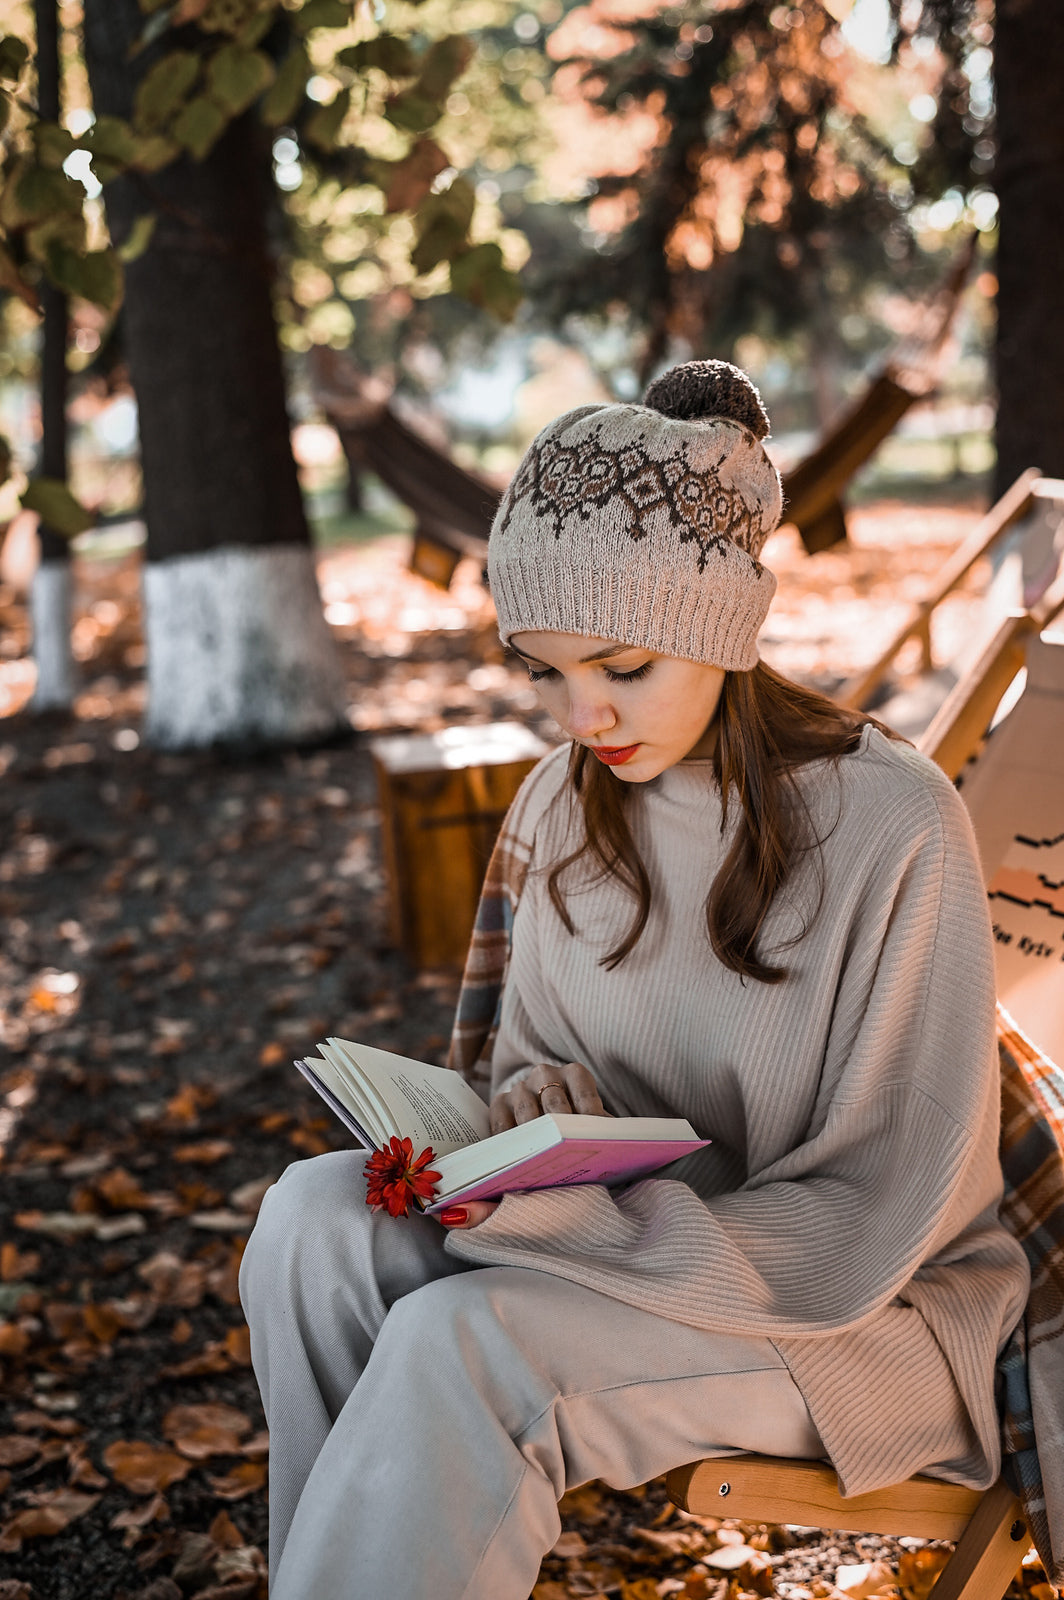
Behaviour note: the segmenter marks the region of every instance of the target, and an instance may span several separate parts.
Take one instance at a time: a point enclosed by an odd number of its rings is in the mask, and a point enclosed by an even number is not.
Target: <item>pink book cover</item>
[[[476,1199],[496,1199],[510,1192],[579,1184],[609,1184],[624,1180],[629,1181],[657,1170],[710,1143],[703,1139],[653,1140],[596,1140],[592,1138],[567,1139],[516,1161],[509,1167],[472,1183],[425,1207],[430,1214],[454,1205]]]

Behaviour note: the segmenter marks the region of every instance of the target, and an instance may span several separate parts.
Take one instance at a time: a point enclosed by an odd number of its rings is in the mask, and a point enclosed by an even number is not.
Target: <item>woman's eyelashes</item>
[[[615,682],[630,682],[646,677],[654,662],[649,661],[640,667],[628,672],[617,672],[607,668],[603,669],[605,677],[609,680]],[[557,675],[556,669],[546,668],[539,670],[534,669],[531,665],[527,665],[529,679],[534,683]]]

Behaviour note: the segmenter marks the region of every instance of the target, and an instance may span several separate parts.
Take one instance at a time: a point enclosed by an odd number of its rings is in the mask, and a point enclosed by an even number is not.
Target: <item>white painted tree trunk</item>
[[[37,671],[37,680],[31,703],[31,711],[69,710],[73,700],[76,680],[71,642],[71,570],[68,562],[42,562],[34,572],[30,589],[30,605],[33,655]]]
[[[276,744],[310,742],[348,728],[344,684],[335,642],[324,619],[311,550],[303,545],[273,545],[262,547],[229,546],[146,564],[143,583],[148,671],[147,739],[157,747],[175,749],[223,743]]]

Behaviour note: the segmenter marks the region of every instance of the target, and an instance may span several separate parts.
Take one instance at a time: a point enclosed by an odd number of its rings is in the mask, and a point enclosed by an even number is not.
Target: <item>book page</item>
[[[328,1044],[342,1060],[354,1081],[371,1084],[375,1097],[384,1107],[395,1135],[410,1138],[417,1152],[429,1145],[441,1157],[487,1137],[490,1130],[488,1107],[457,1073],[352,1041],[330,1038]]]

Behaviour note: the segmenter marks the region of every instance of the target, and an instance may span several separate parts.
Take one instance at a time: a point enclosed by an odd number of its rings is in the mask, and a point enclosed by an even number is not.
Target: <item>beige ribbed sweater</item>
[[[615,882],[576,868],[565,879],[577,936],[568,935],[549,901],[544,871],[583,836],[566,777],[566,748],[550,754],[525,782],[512,824],[531,849],[531,867],[518,908],[493,1069],[496,1086],[528,1062],[585,1062],[614,1114],[686,1116],[714,1144],[658,1177],[613,1193],[595,1185],[511,1196],[477,1229],[450,1232],[447,1248],[468,1261],[543,1269],[684,1324],[771,1337],[801,1389],[847,1494],[857,1494],[923,1469],[980,1487],[993,1480],[1001,1460],[992,1382],[995,1354],[1022,1311],[1029,1279],[1024,1254],[997,1219],[999,1092],[993,1025],[994,972],[986,901],[967,815],[950,784],[926,758],[868,728],[853,755],[803,768],[802,791],[824,850],[801,868],[771,911],[762,948],[777,951],[792,975],[776,987],[741,979],[714,958],[705,929],[704,900],[727,846],[710,762],[685,762],[632,791],[631,824],[654,888],[651,920],[633,953],[611,973],[598,963],[630,921],[633,902]],[[943,1458],[941,1391],[955,1381],[971,1423],[962,1446]]]

